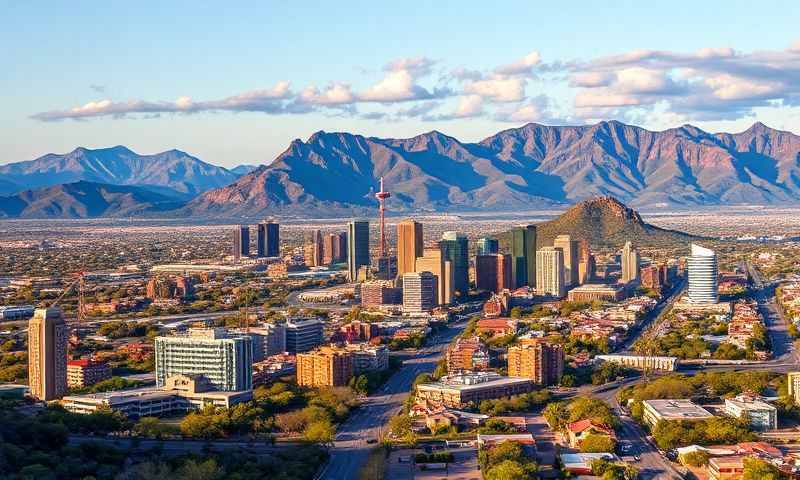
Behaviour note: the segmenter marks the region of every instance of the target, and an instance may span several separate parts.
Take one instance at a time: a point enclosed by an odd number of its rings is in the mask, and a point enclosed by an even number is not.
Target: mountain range
[[[141,187],[188,203],[174,210],[160,213],[165,216],[260,217],[271,213],[304,216],[347,216],[374,213],[377,203],[374,194],[381,176],[392,195],[386,203],[390,212],[421,212],[495,210],[529,210],[572,203],[597,196],[612,196],[637,207],[682,206],[736,204],[800,204],[800,136],[756,123],[742,133],[708,133],[690,124],[658,132],[614,121],[582,126],[548,126],[533,123],[500,132],[474,144],[434,131],[406,139],[377,138],[347,133],[316,132],[307,141],[295,140],[269,165],[242,165],[233,170],[216,167],[177,150],[141,156],[122,146],[97,150],[79,148],[66,155],[49,154],[31,161],[0,166],[0,193],[14,194],[27,190],[80,181]],[[141,211],[153,213],[146,205]]]

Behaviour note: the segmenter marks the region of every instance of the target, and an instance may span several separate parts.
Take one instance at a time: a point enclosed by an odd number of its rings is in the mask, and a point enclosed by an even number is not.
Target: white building
[[[744,395],[740,395],[732,399],[725,399],[725,413],[736,418],[749,418],[750,423],[753,428],[759,430],[772,430],[777,428],[777,408],[755,397]]]
[[[643,401],[643,420],[653,428],[660,420],[669,421],[698,421],[708,419],[714,416],[702,407],[694,403],[688,399],[657,399]]]
[[[388,360],[389,359],[388,350],[384,345],[377,345],[375,346],[359,343],[345,345],[345,349],[352,355],[353,373],[357,375],[362,373],[374,371],[383,371],[387,369],[389,365]]]
[[[282,323],[266,323],[259,326],[249,328],[247,332],[243,329],[235,329],[237,333],[251,337],[253,344],[253,362],[259,362],[270,356],[280,354],[287,351],[286,340],[286,325]]]
[[[691,256],[687,259],[688,281],[688,289],[687,302],[694,304],[714,304],[718,302],[718,272],[716,255],[714,251],[692,243],[691,248]]]
[[[638,250],[632,247],[630,240],[623,247],[621,255],[621,281],[626,284],[630,282],[638,281],[640,277],[640,256]]]
[[[544,247],[536,252],[536,285],[537,293],[541,295],[548,295],[561,298],[565,295],[565,277],[564,256],[563,252],[560,248],[550,247]]]
[[[423,272],[411,272],[403,274],[403,311],[413,313],[426,312],[432,310],[437,304],[438,289],[437,278],[433,273],[425,271]]]
[[[156,383],[159,388],[165,386],[168,378],[176,375],[203,376],[207,379],[210,386],[221,391],[240,391],[252,389],[252,366],[253,362],[252,341],[249,337],[229,335],[222,327],[213,329],[191,329],[185,334],[173,336],[156,337],[155,342]]]

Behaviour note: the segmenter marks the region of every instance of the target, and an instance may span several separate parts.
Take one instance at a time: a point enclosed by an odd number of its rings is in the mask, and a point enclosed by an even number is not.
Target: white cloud
[[[352,91],[350,85],[341,83],[335,83],[328,86],[324,91],[320,91],[317,87],[311,86],[303,90],[300,95],[300,100],[307,103],[322,105],[337,105],[353,103],[355,100],[355,96]]]
[[[467,82],[464,86],[464,92],[468,94],[480,95],[481,96],[497,102],[513,102],[522,100],[525,96],[525,79],[517,77],[507,77],[496,75],[488,79]]]
[[[712,89],[714,96],[720,99],[727,100],[738,100],[756,97],[760,97],[769,96],[779,90],[780,86],[779,84],[749,80],[737,77],[727,74],[722,74],[706,78],[704,82]]]
[[[540,63],[541,59],[541,54],[537,51],[532,51],[524,57],[510,64],[504,65],[496,68],[495,73],[502,75],[517,75],[530,74],[533,67]]]

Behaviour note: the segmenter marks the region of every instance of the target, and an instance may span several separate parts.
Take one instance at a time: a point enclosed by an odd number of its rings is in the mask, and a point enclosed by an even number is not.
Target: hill
[[[577,240],[587,240],[592,247],[620,248],[628,239],[638,246],[671,246],[687,243],[696,238],[686,233],[659,228],[644,222],[639,214],[613,197],[606,196],[593,198],[579,203],[573,206],[557,218],[536,225],[537,231],[537,248],[554,244],[553,240],[557,235],[566,234]]]
[[[609,195],[636,206],[800,203],[800,136],[757,123],[744,132],[733,134],[711,134],[689,125],[658,132],[612,121],[588,126],[549,126],[533,124],[500,132],[478,143],[465,143],[436,131],[405,139],[384,139],[344,133],[317,132],[304,142],[297,139],[268,166],[262,166],[227,186],[204,193],[188,204],[184,213],[196,215],[263,215],[269,213],[299,213],[310,215],[354,214],[376,206],[373,193],[382,176],[393,195],[386,206],[393,211],[449,211],[534,209]]]
[[[167,211],[180,207],[184,203],[172,197],[163,195],[141,187],[111,185],[82,181],[21,192],[11,196],[0,197],[0,216],[12,218],[72,218],[119,217],[148,214]]]
[[[31,189],[81,181],[115,185],[128,185],[146,187],[159,192],[188,199],[202,192],[227,185],[237,179],[238,175],[224,168],[209,164],[178,150],[172,150],[152,155],[140,155],[123,146],[95,149],[77,148],[68,154],[48,154],[33,160],[13,163],[0,166],[0,193],[9,194]]]

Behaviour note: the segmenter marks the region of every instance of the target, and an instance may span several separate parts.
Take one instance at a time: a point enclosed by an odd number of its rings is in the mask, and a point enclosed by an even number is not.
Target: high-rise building
[[[423,252],[423,256],[417,258],[415,264],[415,272],[431,272],[437,279],[438,291],[437,302],[441,305],[448,305],[452,303],[454,294],[453,273],[452,263],[448,260],[445,253],[446,245],[440,242],[437,247],[428,248],[424,248]]]
[[[560,248],[551,247],[544,247],[537,251],[537,276],[536,283],[537,293],[544,295],[548,295],[558,297],[563,297],[565,293],[563,253]]]
[[[430,311],[437,306],[437,278],[430,271],[405,273],[403,276],[403,308],[404,312],[408,312],[417,313]]]
[[[298,353],[307,351],[312,349],[319,345],[323,342],[324,326],[323,321],[317,318],[290,318],[286,323],[286,351],[290,353]]]
[[[573,241],[569,235],[558,235],[554,240],[554,247],[562,250],[564,258],[564,262],[565,276],[564,280],[566,286],[571,286],[579,283],[578,274],[578,265],[579,261],[578,256],[579,255],[578,242],[574,240]]]
[[[258,362],[262,361],[266,358],[273,355],[281,354],[287,351],[286,344],[286,326],[282,323],[266,323],[259,326],[247,328],[231,330],[241,335],[249,336],[252,340],[253,346],[253,361]]]
[[[392,281],[384,280],[374,281],[364,282],[361,286],[361,305],[365,307],[373,307],[392,304],[402,304],[402,288],[396,288]]]
[[[69,333],[60,308],[37,308],[32,319],[28,322],[28,371],[30,392],[33,397],[39,400],[48,401],[60,398],[67,393],[67,348]]]
[[[345,350],[331,347],[321,347],[313,351],[298,354],[296,363],[297,381],[298,385],[312,387],[329,386],[333,387],[346,386],[353,374],[353,361],[351,353]]]
[[[640,265],[640,258],[638,250],[633,247],[629,240],[623,247],[620,259],[621,265],[621,282],[626,284],[632,282],[638,281],[640,277],[639,271]]]
[[[536,273],[536,254],[536,227],[532,225],[513,228],[510,232],[509,246],[511,258],[512,278],[513,288],[519,288],[525,286],[535,287],[537,278]]]
[[[397,224],[397,274],[401,276],[406,273],[414,272],[415,266],[416,258],[423,256],[423,233],[422,224],[413,220],[408,219]]]
[[[348,240],[348,268],[349,280],[353,282],[357,281],[359,269],[363,266],[370,266],[369,241],[369,222],[365,220],[352,220],[348,225],[347,242]]]
[[[497,254],[499,251],[499,243],[497,239],[486,237],[482,237],[476,241],[476,255],[486,255]]]
[[[691,248],[691,255],[687,260],[688,292],[687,299],[689,303],[700,304],[709,304],[718,302],[718,271],[716,255],[714,251],[692,243]]]
[[[336,263],[342,263],[347,261],[348,257],[348,249],[347,232],[339,232],[337,235],[338,242],[338,246],[334,243],[334,256]]]
[[[479,336],[473,336],[472,337],[460,338],[448,348],[446,355],[447,368],[449,374],[458,373],[465,371],[480,371],[489,369],[489,351],[487,346]]]
[[[536,383],[542,385],[554,385],[558,383],[563,373],[564,363],[564,351],[562,346],[558,344],[548,344],[543,341],[533,345],[513,346],[508,349],[508,376],[530,378]]]
[[[589,243],[585,240],[580,240],[580,259],[578,267],[578,283],[582,285],[592,282],[595,275],[596,265],[594,256],[590,250]]]
[[[662,281],[664,277],[661,270],[666,271],[666,266],[651,264],[640,269],[640,281],[642,287],[659,290],[663,286]]]
[[[476,256],[475,263],[476,288],[479,290],[485,290],[497,293],[505,289],[511,289],[511,256],[507,254],[487,254]]]
[[[787,375],[787,380],[788,396],[793,399],[796,405],[800,405],[800,371],[795,372],[789,372]]]
[[[454,289],[464,295],[469,291],[469,253],[468,238],[464,235],[458,232],[448,231],[443,234],[442,239],[442,243],[446,245],[446,258],[452,263],[454,284]]]
[[[240,225],[233,230],[233,249],[232,253],[235,261],[237,261],[243,256],[249,256],[250,252],[250,245],[249,226],[244,225]]]
[[[376,264],[374,270],[374,278],[381,280],[389,280],[397,278],[398,265],[398,261],[397,257],[385,255],[387,256],[379,256],[376,260]]]
[[[223,391],[240,391],[252,389],[252,374],[253,355],[251,338],[241,335],[228,333],[222,328],[190,329],[186,334],[156,337],[155,344],[156,383],[159,388],[167,384],[167,379],[176,375],[203,375],[215,389]]]
[[[258,257],[276,257],[280,256],[279,224],[271,221],[258,224],[257,229],[257,253]]]
[[[310,267],[317,267],[323,265],[324,255],[324,246],[321,231],[317,229],[315,229],[305,233],[304,256],[305,264]]]

